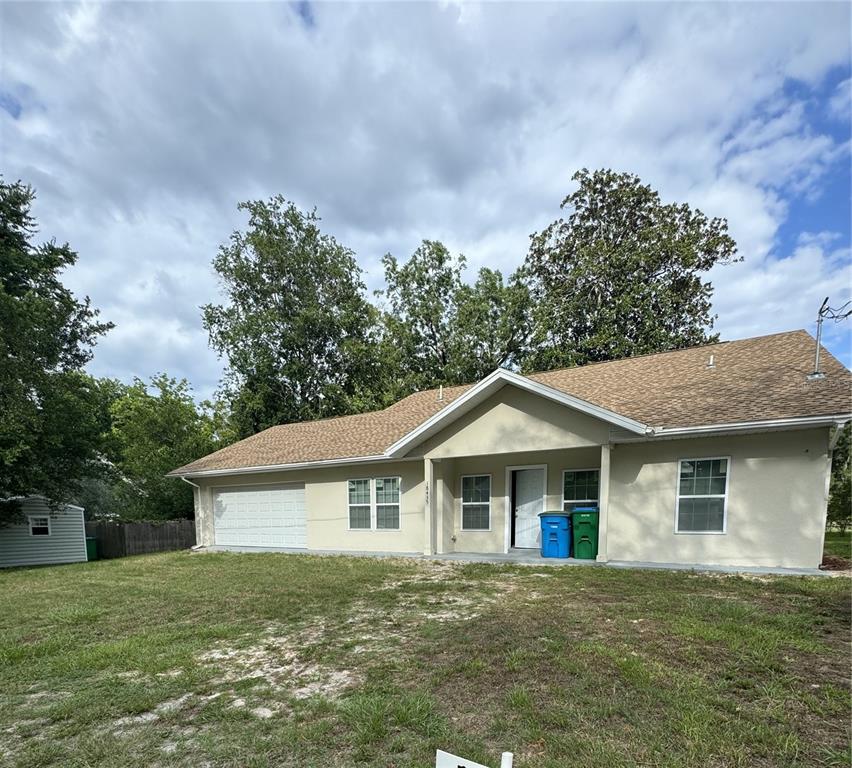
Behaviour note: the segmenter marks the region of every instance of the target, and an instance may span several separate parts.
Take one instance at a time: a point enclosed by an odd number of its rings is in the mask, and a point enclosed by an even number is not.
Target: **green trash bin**
[[[578,507],[573,510],[572,515],[573,541],[573,557],[577,559],[595,559],[598,551],[598,522],[599,512],[596,507]]]
[[[97,537],[90,537],[86,536],[86,542],[87,560],[89,561],[98,560],[98,554]]]

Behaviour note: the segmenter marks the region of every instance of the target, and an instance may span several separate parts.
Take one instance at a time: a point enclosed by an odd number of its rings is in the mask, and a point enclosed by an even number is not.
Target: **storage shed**
[[[22,522],[0,527],[0,567],[43,565],[87,561],[85,529],[83,508],[72,505],[65,505],[58,510],[52,510],[43,497],[29,497],[20,500],[24,518]]]

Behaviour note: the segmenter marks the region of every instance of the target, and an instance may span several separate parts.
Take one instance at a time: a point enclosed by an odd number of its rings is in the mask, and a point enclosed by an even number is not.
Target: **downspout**
[[[840,421],[835,422],[835,430],[829,442],[829,453],[833,452],[839,439],[841,433],[844,428],[849,421],[848,419],[838,420]]]
[[[198,502],[195,511],[197,522],[203,524],[203,520],[198,516],[202,501],[201,496],[201,487],[197,484],[189,480],[184,475],[179,475],[180,479],[191,486],[198,491]],[[198,530],[201,526],[197,525],[197,543],[190,549],[194,551],[203,548],[203,544],[198,541],[199,538],[204,538],[198,536]]]

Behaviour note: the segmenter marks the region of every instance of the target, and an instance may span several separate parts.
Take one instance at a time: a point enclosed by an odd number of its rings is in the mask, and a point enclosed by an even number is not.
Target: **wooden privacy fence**
[[[86,522],[86,536],[97,538],[99,558],[116,558],[133,555],[184,549],[196,544],[194,520],[175,520],[154,523],[144,522],[124,522],[94,521]]]

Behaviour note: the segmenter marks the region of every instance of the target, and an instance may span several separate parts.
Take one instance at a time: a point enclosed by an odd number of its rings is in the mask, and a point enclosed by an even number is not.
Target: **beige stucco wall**
[[[600,467],[602,443],[608,441],[609,429],[603,422],[508,386],[422,445],[414,460],[194,480],[198,483],[196,524],[199,543],[213,545],[212,495],[217,487],[295,482],[305,483],[307,514],[307,547],[311,549],[423,552],[426,541],[424,455],[435,464],[432,497],[434,543],[437,552],[504,552],[506,537],[506,468],[544,464],[547,468],[546,509],[561,508],[562,470]],[[815,429],[747,435],[612,445],[606,547],[601,549],[610,560],[815,568],[820,562],[824,527],[828,429]],[[731,456],[726,534],[674,534],[678,460],[712,456]],[[348,531],[347,479],[396,475],[402,478],[401,529],[397,531]],[[492,475],[491,530],[483,532],[461,531],[460,477],[469,473]]]
[[[391,552],[422,552],[423,546],[424,495],[423,464],[421,460],[389,463],[355,465],[295,471],[260,473],[249,475],[198,479],[194,480],[201,488],[196,516],[197,540],[207,546],[214,545],[212,505],[213,493],[219,488],[239,486],[255,486],[268,484],[305,483],[307,548],[314,549],[386,551]],[[401,480],[400,530],[348,530],[348,479],[399,476]]]
[[[824,525],[828,440],[827,428],[736,436],[617,445],[612,449],[608,536],[609,560],[816,568],[821,561]],[[731,456],[726,534],[675,534],[675,509],[679,459]]]
[[[450,457],[502,454],[508,451],[519,452],[597,446],[609,440],[609,424],[529,392],[508,385],[413,450],[409,455],[420,455],[435,459]]]

